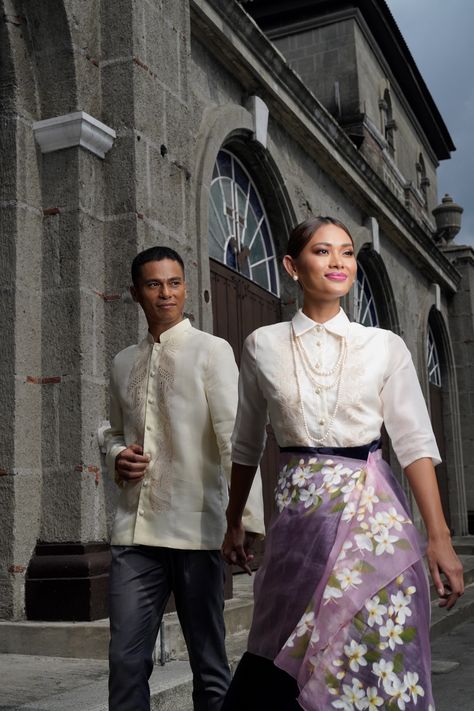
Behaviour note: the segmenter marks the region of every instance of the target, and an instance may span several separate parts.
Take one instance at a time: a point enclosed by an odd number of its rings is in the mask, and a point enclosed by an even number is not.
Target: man
[[[132,264],[132,297],[142,308],[148,324],[148,335],[138,344],[122,350],[113,360],[110,389],[110,428],[106,434],[108,467],[122,489],[112,533],[112,563],[110,577],[110,648],[109,707],[111,711],[149,711],[150,705],[149,679],[155,642],[166,604],[172,591],[187,646],[193,675],[194,711],[219,711],[230,680],[224,642],[223,597],[223,562],[219,551],[225,530],[225,512],[230,474],[230,442],[237,402],[237,369],[231,348],[226,341],[195,329],[183,315],[186,290],[183,260],[175,251],[166,247],[152,247],[137,255]],[[263,512],[259,482],[247,511],[246,530],[256,533],[263,533]]]

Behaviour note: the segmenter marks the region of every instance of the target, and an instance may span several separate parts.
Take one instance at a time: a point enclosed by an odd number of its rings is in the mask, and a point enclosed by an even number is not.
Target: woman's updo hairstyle
[[[296,259],[318,229],[324,225],[334,225],[342,229],[348,235],[354,247],[354,241],[347,227],[338,219],[326,216],[316,216],[308,219],[300,223],[291,231],[287,247],[287,254],[294,259]]]

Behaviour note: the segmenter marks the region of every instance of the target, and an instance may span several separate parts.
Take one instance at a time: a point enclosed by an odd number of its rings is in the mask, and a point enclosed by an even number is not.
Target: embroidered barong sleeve
[[[243,347],[239,379],[239,401],[235,426],[232,438],[232,461],[247,466],[257,466],[260,462],[266,443],[267,403],[258,381],[256,351],[257,353],[257,332],[253,332],[246,340]]]
[[[218,445],[222,464],[229,487],[230,486],[231,468],[231,437],[235,421],[235,415],[237,407],[238,371],[231,346],[226,341],[220,340],[210,353],[207,372],[206,392],[214,430]],[[263,520],[263,501],[261,477],[257,471],[257,475],[254,479],[242,519],[245,530],[256,533],[263,534],[265,530]]]
[[[115,471],[115,462],[117,455],[127,447],[124,436],[123,425],[123,417],[116,385],[114,377],[114,369],[112,365],[109,392],[109,415],[110,427],[104,432],[104,439],[106,447],[106,460],[107,470],[114,478],[117,485],[122,486],[123,482],[117,478]]]
[[[402,339],[390,332],[387,341],[387,368],[381,394],[384,422],[400,465],[404,468],[416,460],[423,457],[430,457],[435,465],[439,464],[441,460],[429,417],[427,408],[413,362],[409,351]]]

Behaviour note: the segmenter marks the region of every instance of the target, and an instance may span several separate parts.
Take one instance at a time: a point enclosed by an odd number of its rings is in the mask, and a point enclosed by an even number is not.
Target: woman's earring
[[[298,281],[298,277],[297,274],[293,274],[293,277],[292,277],[295,282]]]

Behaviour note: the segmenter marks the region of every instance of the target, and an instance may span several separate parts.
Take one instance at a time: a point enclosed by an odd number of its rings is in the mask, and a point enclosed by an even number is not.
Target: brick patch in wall
[[[36,377],[33,376],[26,376],[26,383],[39,384],[53,384],[60,383],[62,379],[61,376]]]
[[[154,78],[157,78],[157,74],[155,73],[141,60],[137,57],[135,55],[133,58],[133,62],[138,66],[146,71],[151,76]]]
[[[33,375],[26,375],[26,383],[32,383],[35,385],[50,385],[56,383],[61,383],[61,375],[51,375],[45,378],[37,378]]]
[[[8,567],[8,572],[15,574],[20,574],[25,572],[26,568],[25,566],[19,565],[12,565]]]
[[[0,467],[0,476],[7,476],[8,474],[7,470],[4,469]]]
[[[96,295],[104,300],[104,302],[108,302],[120,300],[121,296],[121,294],[106,294],[102,292],[97,291],[93,291]]]
[[[4,15],[3,18],[5,23],[9,23],[14,25],[16,26],[20,26],[27,23],[27,21],[25,17],[20,15]]]
[[[94,465],[85,465],[79,464],[74,467],[74,471],[81,473],[85,472],[87,473],[91,473],[95,475],[95,484],[98,485],[100,480],[101,473],[99,467]]]
[[[47,208],[43,208],[43,215],[47,217],[52,216],[59,214],[60,214],[60,209],[57,207],[51,207]]]
[[[87,53],[86,52],[85,57],[91,64],[92,64],[97,67],[99,67],[99,64],[97,59],[91,56]]]

